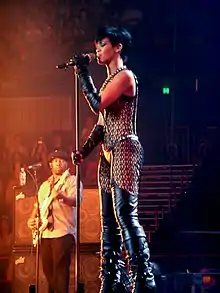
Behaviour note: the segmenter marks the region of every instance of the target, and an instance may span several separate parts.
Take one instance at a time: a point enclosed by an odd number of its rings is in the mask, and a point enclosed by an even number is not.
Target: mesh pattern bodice
[[[136,121],[137,107],[137,103],[138,93],[136,96],[132,98],[122,95],[119,99],[106,109],[105,109],[103,114],[104,120],[104,141],[103,146],[105,150],[110,150],[114,148],[117,143],[123,138],[129,135],[136,135]]]
[[[111,163],[108,157],[106,160],[106,153],[105,151],[101,157],[99,167],[99,186],[107,192],[111,192],[111,183],[113,179],[119,187],[134,194],[138,194],[140,174],[140,172],[143,160],[143,149],[138,139],[136,131],[136,121],[137,111],[138,93],[137,80],[135,77],[136,83],[136,94],[133,98],[122,95],[117,101],[112,104],[103,112],[104,124],[104,134],[103,149],[110,152]]]

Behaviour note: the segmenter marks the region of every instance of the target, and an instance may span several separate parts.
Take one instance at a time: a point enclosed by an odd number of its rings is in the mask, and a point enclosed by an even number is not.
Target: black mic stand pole
[[[75,254],[75,292],[78,293],[83,293],[85,292],[84,288],[84,284],[80,282],[80,169],[79,165],[75,165],[76,171],[76,210],[77,216],[76,225],[76,233]],[[74,80],[75,104],[75,149],[79,151],[79,95],[78,82],[78,78],[76,73],[74,69],[73,68]]]
[[[39,234],[40,218],[40,214],[38,198],[38,192],[37,175],[36,170],[34,170],[34,176],[36,184],[36,191],[37,207],[37,236],[36,253],[36,292],[34,293],[38,293],[39,292],[38,287],[39,289],[39,251],[40,253],[39,249],[40,233]]]
[[[37,174],[36,170],[34,170],[33,175],[28,170],[28,172],[33,180],[36,188],[36,195],[37,213],[37,224],[36,222],[37,228],[37,236],[36,251],[36,255],[35,260],[36,258],[35,271],[35,284],[31,284],[29,287],[29,293],[38,293],[39,291],[39,254],[40,252],[39,247],[40,235],[39,231],[40,221],[40,214],[38,196],[38,192],[39,188],[38,187]]]

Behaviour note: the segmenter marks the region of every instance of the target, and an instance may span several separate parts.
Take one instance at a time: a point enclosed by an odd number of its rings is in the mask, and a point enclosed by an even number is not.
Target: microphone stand
[[[37,213],[37,240],[36,249],[36,253],[35,260],[36,258],[35,271],[35,284],[30,284],[29,287],[29,293],[38,293],[39,291],[39,251],[40,253],[39,246],[39,241],[40,241],[39,237],[40,235],[39,230],[40,218],[40,214],[38,198],[38,192],[39,186],[38,188],[37,173],[35,168],[33,171],[33,175],[27,168],[27,171],[33,180],[34,184],[35,184],[36,190],[35,194],[36,194]]]
[[[80,169],[78,165],[75,165],[76,175],[76,229],[76,233],[75,254],[75,292],[78,293],[83,293],[85,292],[84,285],[80,280]],[[75,95],[75,149],[79,151],[79,97],[78,82],[78,78],[74,68],[72,72],[74,76],[73,94],[72,101],[72,110],[73,108],[73,99]],[[76,61],[74,59],[70,59],[70,62],[61,64],[56,66],[57,69],[66,69],[70,66],[72,66],[76,65]],[[92,60],[93,56],[91,55],[87,55],[86,58],[85,62],[88,63]],[[72,129],[74,124],[72,119]],[[72,115],[73,117],[73,112]]]
[[[77,214],[76,227],[76,233],[75,254],[75,292],[78,293],[84,293],[85,291],[84,284],[80,282],[80,169],[79,165],[75,165],[76,171],[76,210]],[[78,78],[76,73],[73,68],[74,80],[75,104],[75,149],[79,151],[79,97],[78,82]]]

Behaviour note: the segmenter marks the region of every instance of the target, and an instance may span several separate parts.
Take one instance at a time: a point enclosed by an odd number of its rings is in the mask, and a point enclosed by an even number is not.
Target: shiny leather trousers
[[[101,196],[101,222],[102,226],[101,249],[101,275],[100,273],[101,281],[101,286],[100,293],[127,293],[131,292],[131,282],[127,273],[127,269],[124,262],[121,258],[122,250],[122,240],[119,227],[114,213],[112,198],[112,194],[101,190],[100,194]]]
[[[121,189],[114,180],[112,183],[112,192],[110,193],[101,190],[101,210],[102,222],[101,257],[101,280],[102,280],[100,293],[109,293],[118,292],[122,293],[126,292],[139,293],[148,293],[155,292],[155,285],[154,276],[151,268],[149,264],[149,259],[150,255],[145,233],[138,220],[138,213],[137,209],[138,205],[138,196],[130,193],[128,191]],[[132,284],[121,259],[122,243],[122,239],[129,258],[129,262],[132,274]]]

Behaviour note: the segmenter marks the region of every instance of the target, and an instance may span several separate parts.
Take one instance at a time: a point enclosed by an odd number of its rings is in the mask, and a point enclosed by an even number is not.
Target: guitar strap
[[[51,203],[48,210],[48,224],[47,226],[48,230],[53,231],[54,227],[53,209],[53,203]],[[50,182],[50,193],[48,197],[50,197],[53,189],[56,184],[58,183],[59,179],[55,182],[54,179],[54,177]]]

